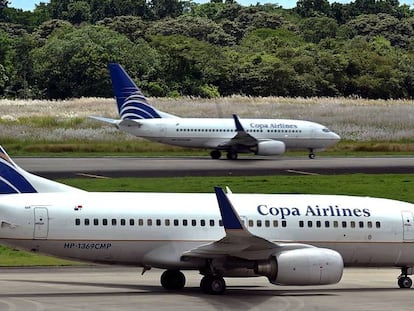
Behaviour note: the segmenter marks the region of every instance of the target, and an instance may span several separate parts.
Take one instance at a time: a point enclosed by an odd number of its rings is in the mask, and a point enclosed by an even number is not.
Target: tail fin
[[[176,117],[176,116],[159,111],[150,105],[148,103],[146,98],[126,72],[122,66],[116,63],[110,63],[109,67],[113,89],[116,98],[119,114],[122,119],[141,119],[164,118]]]
[[[21,168],[9,157],[4,148],[0,146],[0,194],[32,193],[51,192],[83,192],[83,190],[72,187],[49,180],[32,174],[27,172]]]

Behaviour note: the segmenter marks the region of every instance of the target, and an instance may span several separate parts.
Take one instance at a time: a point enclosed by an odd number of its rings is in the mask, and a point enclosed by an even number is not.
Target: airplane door
[[[413,214],[409,211],[402,211],[403,229],[403,235],[404,241],[413,241],[414,239],[414,221]]]
[[[47,208],[43,207],[35,207],[34,210],[34,239],[47,239],[48,233],[48,212]]]

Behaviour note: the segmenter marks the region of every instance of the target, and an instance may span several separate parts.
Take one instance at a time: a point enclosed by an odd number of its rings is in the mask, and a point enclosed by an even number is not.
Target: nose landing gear
[[[308,154],[309,159],[315,159],[316,156],[312,148],[310,148],[309,151],[309,156]]]
[[[412,284],[412,281],[410,277],[408,277],[408,267],[402,267],[401,270],[401,274],[398,278],[398,284],[400,288],[402,288],[406,289],[411,288]]]

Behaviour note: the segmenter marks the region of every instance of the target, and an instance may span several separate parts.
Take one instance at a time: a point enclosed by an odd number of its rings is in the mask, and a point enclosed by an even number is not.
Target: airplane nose
[[[331,139],[336,142],[339,142],[341,139],[341,137],[337,134],[334,132],[332,132],[331,135],[332,138]]]

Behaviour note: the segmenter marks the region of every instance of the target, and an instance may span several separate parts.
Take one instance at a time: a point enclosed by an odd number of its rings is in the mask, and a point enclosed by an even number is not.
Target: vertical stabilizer
[[[122,119],[130,119],[134,120],[139,119],[166,118],[176,117],[174,116],[157,110],[148,103],[146,98],[127,73],[122,66],[116,63],[110,63],[109,67],[113,89],[116,98],[119,114]]]
[[[83,192],[83,190],[72,187],[46,179],[29,173],[18,166],[8,155],[4,148],[0,146],[0,194],[32,193],[59,192]]]

